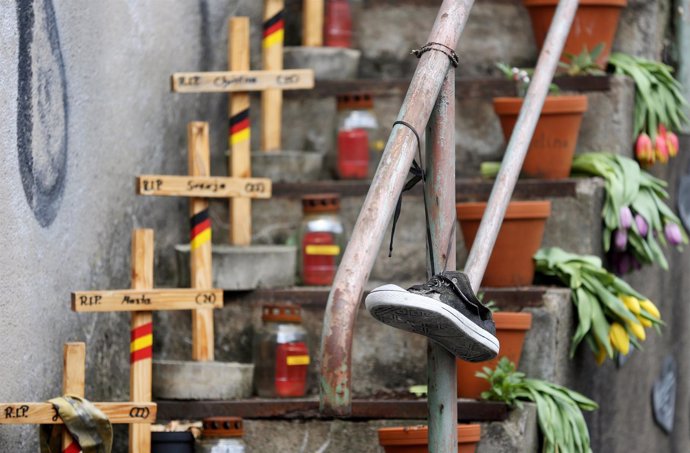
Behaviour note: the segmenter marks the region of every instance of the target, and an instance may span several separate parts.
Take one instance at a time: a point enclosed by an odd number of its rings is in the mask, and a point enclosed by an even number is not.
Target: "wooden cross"
[[[229,99],[229,119],[228,142],[229,148],[228,173],[231,177],[248,178],[251,174],[249,106],[250,102],[249,91],[261,91],[261,147],[263,151],[280,151],[281,137],[282,90],[311,89],[314,85],[314,71],[309,69],[283,70],[283,39],[284,35],[283,0],[265,0],[262,47],[264,71],[250,71],[249,19],[245,17],[235,17],[228,20],[228,72],[214,72],[176,73],[172,75],[172,91],[180,93],[231,92]],[[230,223],[230,245],[249,245],[251,241],[251,202],[248,197],[234,198],[229,201]]]
[[[200,306],[206,311],[223,306],[223,292],[218,289],[153,289],[154,243],[154,235],[152,229],[138,229],[133,232],[132,243],[132,257],[131,261],[132,289],[104,291],[82,291],[72,293],[72,309],[77,312],[94,312],[131,311],[130,377],[130,400],[150,402],[152,398],[152,353],[153,335],[152,312],[162,310],[199,310]],[[151,442],[150,425],[132,425],[130,429],[129,444],[129,453],[149,453]],[[210,346],[205,343],[204,348],[213,350],[213,326],[211,317],[210,330]]]
[[[47,402],[39,403],[23,403],[0,403],[0,424],[63,424],[62,420],[51,403]],[[146,426],[150,428],[150,424],[154,422],[156,417],[157,405],[149,401],[133,402],[97,402],[93,405],[103,412],[113,424],[129,424],[133,426]],[[83,397],[85,384],[85,343],[65,343],[64,350],[63,392],[66,395]],[[63,453],[77,453],[81,451],[80,447],[72,438],[66,430],[63,435],[61,449]]]

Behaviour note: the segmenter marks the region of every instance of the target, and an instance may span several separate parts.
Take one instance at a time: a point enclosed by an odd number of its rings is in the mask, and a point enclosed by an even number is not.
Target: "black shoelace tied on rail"
[[[429,256],[432,276],[436,275],[433,244],[430,226],[428,204],[426,190],[426,174],[421,163],[423,162],[421,150],[421,140],[417,131],[408,123],[401,120],[393,122],[393,127],[399,124],[405,126],[414,133],[417,143],[419,163],[414,159],[410,171],[411,177],[406,183],[403,188],[397,202],[394,214],[389,249],[389,257],[392,257],[393,244],[396,227],[401,211],[403,193],[410,190],[420,181],[422,181],[422,186],[425,217],[425,222],[427,246],[429,251]],[[448,243],[448,248],[443,271],[445,271],[452,244],[450,239],[452,239],[455,231],[456,222],[454,220]]]

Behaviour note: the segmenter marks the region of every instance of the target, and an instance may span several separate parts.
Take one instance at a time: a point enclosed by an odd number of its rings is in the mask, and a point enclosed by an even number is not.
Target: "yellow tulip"
[[[637,318],[640,324],[644,327],[650,327],[654,324],[649,320],[640,316],[637,317]]]
[[[639,315],[641,310],[640,304],[639,300],[631,296],[626,296],[624,295],[619,298],[631,312],[636,315]]]
[[[628,327],[635,337],[642,341],[646,340],[646,334],[644,328],[640,323],[634,322],[628,322]]]
[[[658,309],[652,302],[648,300],[645,300],[640,302],[640,304],[641,308],[648,312],[651,316],[657,319],[660,319],[660,313]]]
[[[612,323],[609,333],[609,338],[613,347],[617,350],[624,355],[626,355],[629,353],[630,345],[630,340],[626,330],[621,324],[617,323]]]

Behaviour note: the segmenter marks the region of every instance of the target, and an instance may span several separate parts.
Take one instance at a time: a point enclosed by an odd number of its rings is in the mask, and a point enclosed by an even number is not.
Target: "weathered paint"
[[[429,220],[434,252],[434,269],[437,274],[445,269],[452,270],[456,269],[455,230],[454,226],[456,222],[455,201],[455,71],[449,69],[429,122],[427,133],[427,197],[429,204]],[[428,349],[428,405],[429,451],[436,453],[457,453],[457,390],[456,361],[454,356],[438,344],[430,341]]]
[[[351,413],[350,376],[352,337],[357,308],[361,298],[363,287],[373,266],[376,255],[371,250],[378,250],[383,240],[383,236],[408,173],[413,158],[417,151],[416,136],[407,128],[396,124],[392,131],[375,175],[335,278],[326,309],[321,346],[321,409],[325,414],[345,416]],[[421,57],[397,119],[407,122],[419,132],[425,128],[450,64],[449,58],[441,52],[432,51],[424,53]],[[429,37],[428,41],[441,43],[455,49],[468,16],[473,0],[444,0]]]

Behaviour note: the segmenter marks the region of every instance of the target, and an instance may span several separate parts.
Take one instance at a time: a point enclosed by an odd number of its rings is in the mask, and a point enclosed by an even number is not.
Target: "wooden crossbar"
[[[310,89],[314,87],[314,72],[310,69],[298,69],[284,70],[227,71],[207,72],[187,72],[173,73],[171,77],[171,88],[174,93],[207,93],[240,92],[275,90],[289,90]]]
[[[223,308],[223,291],[219,289],[202,290],[192,289],[156,289],[150,290],[81,291],[72,293],[72,310],[78,312],[144,311],[177,310],[191,310],[199,308]]]
[[[0,403],[0,424],[20,425],[25,424],[64,424],[52,404],[48,402],[20,402],[16,403]],[[94,402],[93,405],[104,413],[113,424],[150,424],[155,421],[157,410],[156,404],[151,402]]]
[[[209,177],[203,176],[175,176],[153,175],[141,175],[136,178],[136,191],[138,195],[165,196],[179,196],[209,198],[233,198],[237,197],[266,199],[271,197],[272,183],[270,179],[266,178]]]

